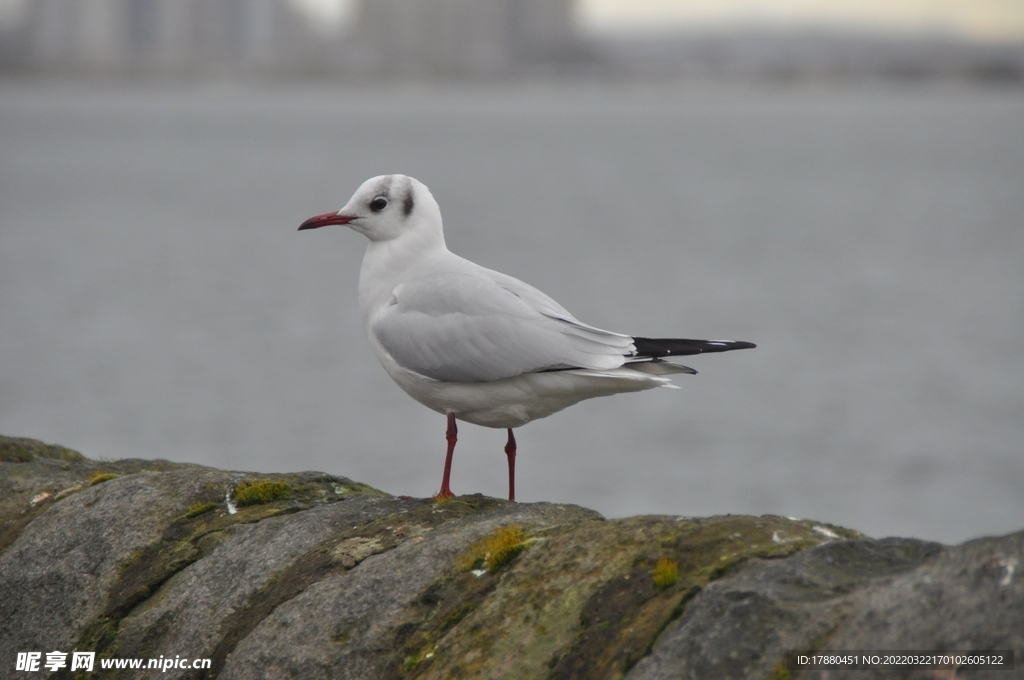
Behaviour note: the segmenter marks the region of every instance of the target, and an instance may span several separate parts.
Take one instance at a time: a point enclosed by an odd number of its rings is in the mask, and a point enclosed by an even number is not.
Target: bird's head
[[[440,210],[435,200],[426,186],[412,177],[397,174],[374,177],[364,182],[343,208],[336,212],[315,216],[302,223],[298,230],[312,229],[330,225],[346,225],[373,241],[388,241],[407,235],[415,234],[432,239],[438,237],[443,241]]]

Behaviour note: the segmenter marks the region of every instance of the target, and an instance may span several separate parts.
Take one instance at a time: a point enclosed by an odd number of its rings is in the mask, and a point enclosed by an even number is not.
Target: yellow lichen
[[[492,574],[496,572],[527,547],[526,541],[527,537],[525,533],[519,525],[509,525],[500,527],[493,533],[484,537],[472,544],[467,552],[458,561],[459,567],[465,570],[484,568]]]
[[[233,493],[234,499],[238,506],[244,506],[267,503],[277,500],[289,498],[291,491],[291,486],[285,482],[275,482],[268,480],[257,480],[252,482],[244,481],[236,486]]]
[[[97,471],[88,480],[90,486],[102,483],[118,477],[119,475],[112,473]]]
[[[679,578],[679,567],[677,561],[667,558],[661,558],[657,562],[653,571],[652,576],[655,587],[659,590],[664,590],[675,584]]]
[[[768,676],[768,680],[790,680],[792,676],[791,672],[787,667],[785,661],[779,661],[773,669],[771,674]]]

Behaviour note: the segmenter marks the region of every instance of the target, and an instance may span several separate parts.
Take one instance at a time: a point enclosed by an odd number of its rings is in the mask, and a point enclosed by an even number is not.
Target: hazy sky
[[[635,32],[669,32],[684,29],[717,29],[741,26],[794,28],[819,27],[918,34],[942,34],[987,41],[1024,41],[1024,0],[575,0],[578,25],[586,32],[600,35]],[[357,0],[290,0],[323,27],[336,27],[352,17]]]
[[[1024,1],[1020,0],[577,0],[580,25],[589,32],[602,34],[629,31],[664,31],[742,26],[775,26],[785,28],[807,26],[837,27],[856,30],[955,35],[979,40],[1024,41]]]
[[[577,24],[584,32],[596,35],[610,35],[624,33],[662,33],[683,30],[714,30],[738,27],[774,27],[787,28],[818,27],[917,34],[941,34],[985,41],[1024,42],[1024,0],[575,0]],[[335,32],[353,18],[359,0],[288,0],[310,18],[311,23],[327,33]],[[31,0],[0,0],[0,26],[18,21]]]

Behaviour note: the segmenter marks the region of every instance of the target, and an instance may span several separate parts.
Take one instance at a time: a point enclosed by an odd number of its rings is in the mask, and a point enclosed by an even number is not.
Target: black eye
[[[382,197],[377,197],[370,203],[370,207],[372,211],[377,212],[381,211],[388,206],[388,200]]]

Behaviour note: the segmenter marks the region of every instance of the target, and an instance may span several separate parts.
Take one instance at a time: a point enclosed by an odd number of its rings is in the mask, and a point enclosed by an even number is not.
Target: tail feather
[[[690,367],[655,358],[633,361],[629,361],[624,365],[630,369],[642,372],[651,375],[689,374],[693,375],[698,374],[696,370]]]
[[[652,338],[634,337],[633,341],[636,348],[635,356],[657,358],[673,356],[693,355],[697,354],[719,352],[757,347],[754,343],[742,341],[708,340],[690,339]]]

